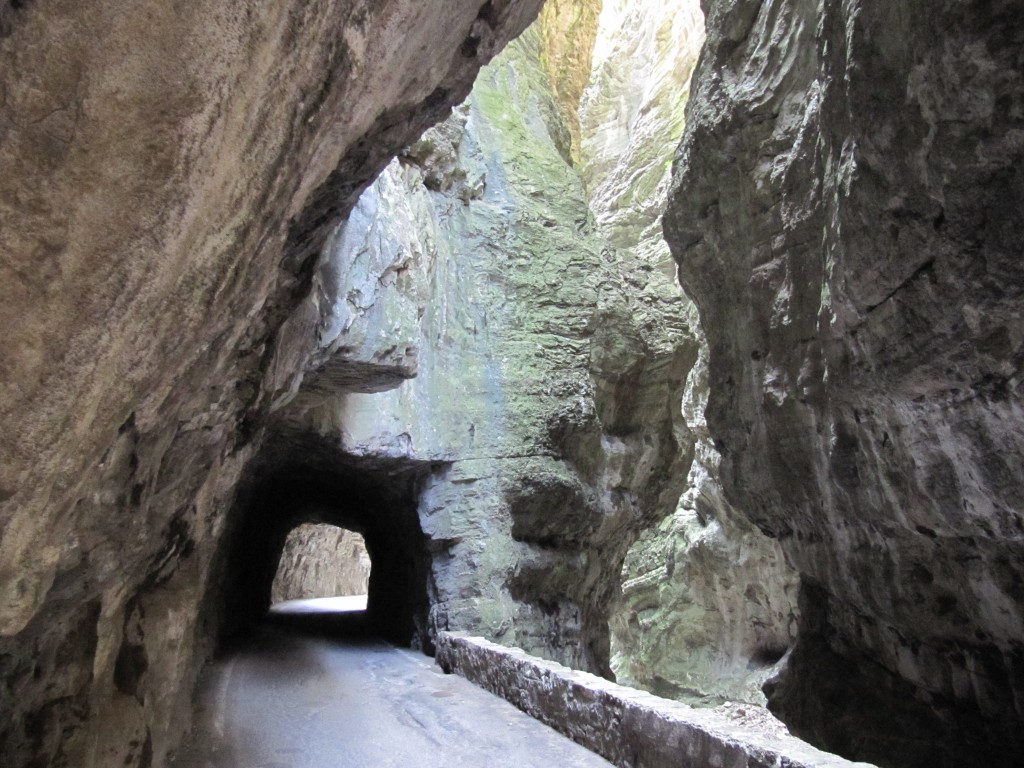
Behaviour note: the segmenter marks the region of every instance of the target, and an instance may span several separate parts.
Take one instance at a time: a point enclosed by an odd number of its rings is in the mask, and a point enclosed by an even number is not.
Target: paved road
[[[608,768],[609,763],[525,715],[502,700],[453,675],[444,675],[428,657],[365,638],[342,639],[299,633],[294,627],[266,626],[243,648],[211,667],[202,685],[193,736],[174,762],[174,768],[526,768]]]

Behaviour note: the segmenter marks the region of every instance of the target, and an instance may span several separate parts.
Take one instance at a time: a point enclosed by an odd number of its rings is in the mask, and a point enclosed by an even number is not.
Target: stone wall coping
[[[697,708],[605,680],[597,676],[530,655],[521,649],[499,645],[483,638],[455,632],[438,632],[436,662],[445,672],[454,673],[499,696],[621,768],[876,768],[867,763],[853,762],[818,749],[795,737],[764,734],[738,724],[718,712]]]

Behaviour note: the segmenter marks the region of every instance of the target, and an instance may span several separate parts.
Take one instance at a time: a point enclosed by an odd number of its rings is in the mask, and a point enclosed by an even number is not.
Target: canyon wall
[[[271,590],[271,604],[289,600],[367,594],[371,567],[371,562],[362,536],[346,529],[322,524],[304,524],[292,530],[286,539]]]
[[[436,467],[422,492],[419,522],[429,541],[433,591],[428,633],[447,628],[476,632],[578,666],[608,674],[610,619],[616,672],[630,683],[678,697],[763,700],[759,688],[768,668],[791,644],[795,630],[795,581],[776,544],[730,509],[717,486],[717,458],[702,417],[707,396],[706,347],[695,330],[696,308],[681,293],[660,223],[669,181],[669,162],[682,131],[689,79],[701,45],[703,19],[698,4],[548,2],[535,26],[483,73],[466,105],[404,152],[364,195],[321,259],[310,298],[285,324],[271,371],[279,391],[278,430],[298,445],[308,433],[336,446],[335,463],[358,460],[364,468],[404,461]],[[625,599],[617,599],[622,556],[638,534],[670,515],[658,530],[646,532],[628,554]],[[699,460],[686,475],[685,462],[696,438]]]
[[[49,0],[0,6],[0,318],[6,331],[0,347],[0,642],[0,762],[8,766],[159,766],[189,721],[189,694],[212,632],[196,620],[237,478],[259,442],[273,390],[263,384],[278,326],[307,292],[315,257],[328,234],[386,162],[466,96],[478,68],[537,14],[540,0],[269,2],[251,6],[207,0],[183,6],[158,2]]]
[[[678,287],[657,294],[622,279],[634,269],[599,235],[573,157],[565,107],[552,88],[542,24],[531,28],[482,72],[468,101],[444,124],[430,131],[400,155],[363,196],[321,260],[310,299],[285,325],[283,354],[301,362],[280,365],[282,398],[277,417],[285,434],[313,433],[367,468],[381,462],[414,461],[432,468],[419,494],[419,519],[430,557],[430,633],[450,628],[479,633],[585,669],[609,674],[608,610],[618,589],[622,559],[636,535],[672,509],[683,488],[693,445],[678,404],[698,347],[678,307],[683,301]]]
[[[1024,536],[1020,389],[1024,216],[1024,29],[1016,0],[722,0],[706,4],[708,40],[697,67],[670,190],[665,155],[682,128],[698,16],[645,3],[551,1],[540,24],[485,70],[469,100],[442,125],[419,137],[466,97],[478,68],[538,13],[540,0],[406,0],[172,4],[43,0],[0,5],[0,372],[0,763],[13,766],[162,766],[188,721],[194,677],[223,621],[226,570],[284,544],[257,539],[276,502],[304,487],[295,520],[346,500],[382,513],[363,520],[400,580],[369,585],[386,606],[388,582],[418,586],[397,631],[424,641],[443,628],[478,633],[575,666],[610,674],[612,621],[618,669],[646,686],[707,696],[711,678],[769,664],[793,641],[792,563],[801,579],[799,640],[767,692],[793,730],[824,747],[887,765],[1006,765],[1024,750]],[[680,295],[657,231],[664,194],[669,195],[665,233],[693,304]],[[260,500],[262,476],[290,478]]]
[[[1021,387],[1024,208],[1024,20],[1018,2],[736,0],[708,4],[708,41],[697,68],[684,136],[676,158],[665,229],[687,291],[697,303],[710,351],[708,424],[718,450],[725,497],[758,528],[776,538],[801,574],[801,620],[799,640],[782,674],[768,688],[770,704],[796,733],[834,751],[889,766],[1011,765],[1024,750],[1024,548]]]
[[[611,617],[614,671],[620,680],[672,697],[707,703],[733,699],[764,702],[759,687],[773,661],[793,643],[796,626],[796,580],[777,544],[748,523],[724,498],[717,480],[718,455],[708,434],[703,414],[708,395],[707,348],[698,324],[696,305],[680,296],[675,264],[662,234],[661,219],[669,184],[670,162],[683,131],[691,76],[704,40],[704,17],[697,0],[673,3],[607,0],[600,11],[589,72],[576,114],[580,124],[579,168],[599,235],[617,255],[623,283],[633,283],[645,296],[657,296],[691,328],[701,346],[681,403],[684,418],[695,439],[695,456],[679,503],[662,511],[665,517],[657,527],[644,532],[627,556],[623,573],[623,595]]]

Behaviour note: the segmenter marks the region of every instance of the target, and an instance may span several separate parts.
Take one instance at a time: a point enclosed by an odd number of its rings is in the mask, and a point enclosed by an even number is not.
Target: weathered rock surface
[[[443,670],[462,676],[501,697],[623,768],[703,768],[722,765],[738,768],[773,768],[782,765],[794,768],[870,768],[866,763],[854,763],[821,751],[785,733],[771,732],[744,725],[720,712],[693,708],[528,655],[519,649],[500,646],[477,637],[445,632],[438,637],[437,662]]]
[[[276,603],[289,600],[367,594],[371,567],[371,562],[362,536],[346,529],[323,524],[303,524],[292,530],[286,539],[271,589],[271,602]]]
[[[1024,209],[1024,20],[1018,2],[819,2],[814,0],[708,3],[708,41],[697,69],[685,136],[677,156],[666,228],[687,291],[697,303],[710,348],[709,428],[722,455],[721,476],[728,500],[762,530],[778,539],[804,582],[800,640],[768,699],[795,732],[828,748],[891,765],[1011,765],[1024,750],[1024,579],[1021,384]]]
[[[674,506],[699,441],[685,503],[664,529],[677,539],[630,555],[635,624],[676,643],[680,615],[708,620],[707,605],[723,603],[721,624],[685,647],[728,646],[732,663],[773,656],[789,639],[790,595],[778,554],[752,528],[773,536],[803,578],[800,639],[769,696],[797,732],[844,753],[905,765],[1002,765],[1023,752],[1024,585],[1020,411],[1024,211],[1024,33],[1015,1],[739,0],[709,4],[709,31],[677,164],[666,230],[708,337],[709,449],[700,419],[701,375],[682,386],[703,353],[656,236],[665,165],[653,148],[675,139],[687,66],[658,52],[692,25],[657,24],[654,4],[594,3],[554,3],[541,26],[486,72],[471,101],[441,128],[415,139],[468,93],[475,70],[538,11],[538,0],[263,3],[251,8],[203,0],[184,11],[165,4],[53,0],[0,6],[0,318],[6,333],[0,349],[0,760],[5,765],[162,766],[186,722],[195,673],[215,634],[262,612],[287,529],[300,522],[353,523],[377,549],[369,600],[400,640],[425,643],[448,626],[480,633],[574,665],[608,673],[608,618],[629,544]],[[676,608],[643,617],[639,605],[685,577],[690,590]],[[326,249],[320,248],[380,168],[412,141]],[[230,595],[246,598],[236,617],[217,612]],[[726,584],[720,562],[737,555],[744,564]],[[604,66],[619,47],[639,66]],[[603,63],[587,92],[587,56]],[[643,33],[619,42],[611,29]]]
[[[697,354],[696,342],[673,305],[683,302],[678,288],[652,297],[622,280],[634,264],[611,250],[595,228],[579,173],[569,161],[565,106],[555,96],[545,61],[543,23],[527,32],[482,72],[468,102],[401,155],[367,192],[322,258],[313,299],[288,322],[307,340],[306,373],[277,413],[282,434],[315,434],[361,466],[408,461],[430,468],[419,495],[419,518],[431,567],[429,633],[449,628],[478,632],[587,669],[608,674],[608,610],[618,588],[622,559],[636,535],[672,509],[685,481],[693,444],[679,410],[685,378]],[[396,343],[403,357],[415,360],[416,375],[390,390],[374,392],[374,371],[392,365]],[[331,387],[319,386],[328,369],[346,370],[356,356],[366,380],[345,380],[331,373]],[[330,332],[303,335],[302,326]]]
[[[656,689],[758,698],[768,659],[777,659],[793,639],[795,588],[774,542],[731,516],[715,485],[715,457],[702,421],[707,379],[702,369],[687,378],[686,413],[680,414],[678,384],[696,349],[691,329],[697,313],[680,291],[660,225],[670,158],[680,135],[687,83],[701,43],[699,7],[635,3],[595,5],[548,4],[534,29],[484,73],[467,105],[404,152],[364,196],[322,256],[310,300],[287,321],[275,366],[283,433],[311,432],[337,445],[335,461],[388,462],[409,460],[439,467],[422,490],[420,525],[430,541],[433,600],[429,627],[474,630],[577,666],[607,672],[609,608],[617,594],[618,564],[637,533],[675,509],[692,435],[646,447],[637,437],[658,434],[683,415],[704,438],[677,524],[641,541],[629,561],[643,567],[611,621],[617,640],[616,670],[633,683]],[[685,348],[686,365],[671,361]]]
[[[581,131],[579,109],[583,93],[589,82],[600,16],[604,5],[603,0],[547,0],[537,22],[542,38],[541,60],[549,79],[551,91],[559,108],[570,138],[570,146],[563,149],[563,155],[574,164],[579,164]]]
[[[718,458],[703,419],[708,391],[706,346],[698,329],[696,306],[679,295],[675,264],[662,234],[661,219],[669,183],[669,165],[684,127],[683,110],[689,94],[689,80],[703,41],[703,15],[697,0],[686,2],[605,2],[602,7],[588,80],[579,105],[581,171],[599,233],[615,248],[624,277],[651,305],[665,308],[694,331],[702,345],[682,402],[683,415],[696,440],[696,451],[683,496],[658,528],[645,532],[628,553],[623,574],[623,596],[611,619],[614,670],[619,680],[660,693],[694,701],[764,700],[759,688],[769,667],[795,639],[796,581],[777,544],[748,523],[724,501],[717,479]]]
[[[0,527],[0,761],[5,765],[161,765],[187,720],[189,694],[210,631],[195,621],[235,481],[258,439],[272,390],[261,386],[277,327],[307,290],[313,257],[361,190],[391,157],[466,95],[478,67],[537,13],[540,1],[338,2],[236,4],[204,0],[184,8],[159,2],[55,2],[6,4],[0,10],[0,319],[6,331],[0,349]]]
[[[726,505],[718,506],[713,516],[705,516],[703,503],[700,511],[682,507],[656,528],[646,532],[628,553],[623,570],[622,604],[612,617],[613,667],[619,682],[639,686],[663,696],[703,705],[734,701],[764,704],[760,687],[779,660],[792,645],[797,634],[797,584],[777,550],[764,542],[764,536]]]
[[[658,3],[651,0],[606,0],[602,5],[588,77],[578,110],[581,136],[580,164],[590,203],[603,238],[642,262],[644,271],[660,270],[668,280],[660,281],[654,276],[646,277],[651,293],[660,289],[685,306],[690,303],[678,297],[674,266],[660,228],[669,181],[669,163],[683,130],[685,106],[689,97],[689,81],[703,41],[703,16],[698,2]]]

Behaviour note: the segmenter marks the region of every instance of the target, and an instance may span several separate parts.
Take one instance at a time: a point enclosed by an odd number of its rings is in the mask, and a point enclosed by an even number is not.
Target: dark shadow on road
[[[376,637],[365,610],[359,612],[311,614],[268,614],[265,623],[274,627],[282,629],[292,635],[344,640],[368,639]]]
[[[197,697],[193,732],[171,764],[176,768],[377,768],[388,766],[443,768],[499,765],[520,768],[609,768],[610,764],[459,676],[444,674],[429,658],[396,648],[368,630],[372,624],[364,610],[335,610],[329,604],[280,604],[205,672]]]

